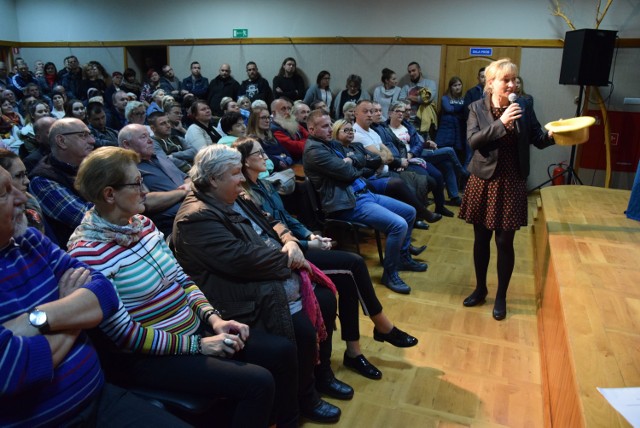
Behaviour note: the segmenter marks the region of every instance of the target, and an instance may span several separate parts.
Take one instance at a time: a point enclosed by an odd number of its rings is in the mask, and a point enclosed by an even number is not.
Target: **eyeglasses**
[[[260,157],[264,158],[266,154],[266,152],[262,149],[260,149],[256,151],[250,153],[249,156],[252,156],[256,154],[259,154]]]
[[[87,139],[92,136],[90,132],[88,131],[75,131],[73,132],[61,133],[60,135],[66,136],[73,135],[79,135],[81,139]]]
[[[354,129],[352,128],[344,128],[341,130],[345,133],[354,133]]]
[[[143,179],[144,178],[140,177],[139,181],[132,183],[126,183],[113,185],[109,186],[112,187],[116,189],[124,187],[138,187],[137,191],[142,192],[145,188],[143,183]]]

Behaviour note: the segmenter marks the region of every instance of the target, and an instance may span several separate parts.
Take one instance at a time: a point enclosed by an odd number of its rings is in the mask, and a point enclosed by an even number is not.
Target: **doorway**
[[[439,94],[444,96],[448,88],[448,83],[451,77],[456,76],[460,77],[463,83],[463,95],[469,89],[478,84],[477,75],[480,68],[485,67],[495,60],[506,57],[511,59],[515,64],[520,65],[521,53],[521,47],[465,46],[450,46],[444,45],[442,51],[442,68],[440,73]]]
[[[125,48],[126,54],[126,59],[125,68],[129,67],[135,70],[142,81],[146,80],[148,70],[153,68],[161,74],[161,69],[163,65],[168,64],[168,47],[163,45],[153,45],[149,46],[130,46]]]

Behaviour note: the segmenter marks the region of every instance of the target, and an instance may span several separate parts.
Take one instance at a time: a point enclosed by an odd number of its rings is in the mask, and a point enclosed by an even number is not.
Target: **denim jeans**
[[[332,217],[337,219],[360,222],[386,234],[385,255],[383,265],[385,270],[389,272],[399,271],[401,255],[407,253],[410,243],[412,230],[416,214],[415,209],[409,205],[386,196],[367,192],[357,197],[355,208],[332,213]]]
[[[442,172],[449,198],[455,198],[459,196],[459,192],[457,182],[457,174],[464,175],[466,174],[465,169],[459,160],[453,148],[449,147],[443,147],[433,150],[423,150],[422,154],[422,158],[434,165]]]

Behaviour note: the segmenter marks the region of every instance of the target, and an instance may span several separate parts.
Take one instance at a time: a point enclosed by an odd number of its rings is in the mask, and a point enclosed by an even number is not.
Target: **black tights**
[[[402,179],[395,177],[391,177],[388,181],[384,193],[385,195],[393,198],[410,205],[416,210],[416,220],[420,219],[424,220],[430,216],[425,206],[421,204],[414,191],[409,188]]]
[[[496,295],[496,300],[505,300],[507,291],[515,263],[514,243],[515,230],[495,230],[495,240],[498,253],[497,261],[498,283],[498,289]],[[490,245],[493,231],[488,229],[484,225],[474,224],[474,247],[473,251],[476,276],[476,290],[487,292],[487,287],[486,280],[490,255]]]

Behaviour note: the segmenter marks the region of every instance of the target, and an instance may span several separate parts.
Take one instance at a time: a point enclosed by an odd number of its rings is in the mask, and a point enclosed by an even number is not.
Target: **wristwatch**
[[[29,323],[40,331],[40,333],[45,334],[49,332],[49,325],[47,316],[46,312],[42,311],[36,307],[28,313],[28,317]]]

